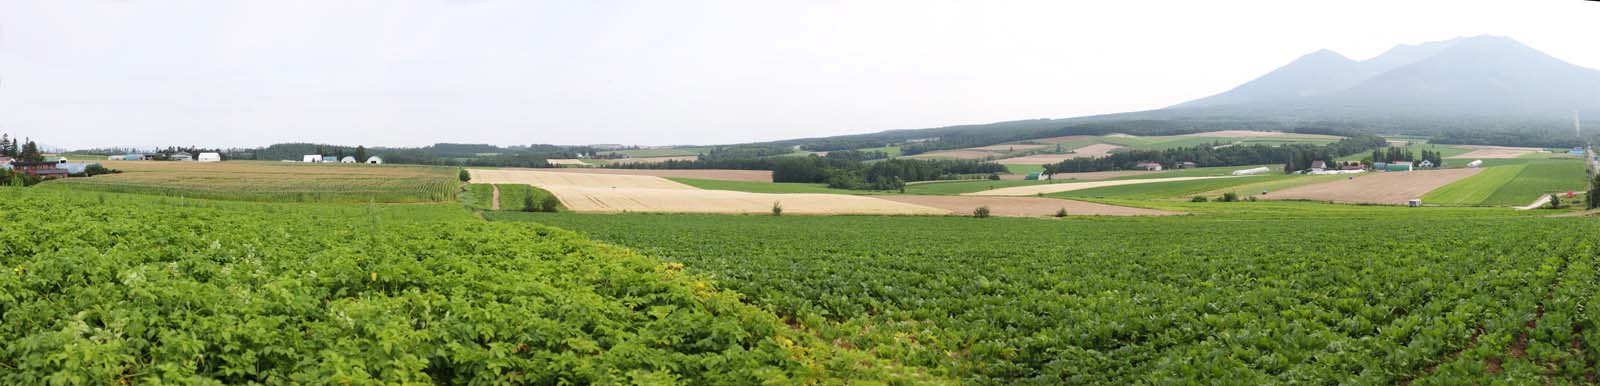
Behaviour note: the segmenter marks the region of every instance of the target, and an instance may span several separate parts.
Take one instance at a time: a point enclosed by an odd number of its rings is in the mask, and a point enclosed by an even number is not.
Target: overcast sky
[[[1485,34],[1508,36],[1575,64],[1600,69],[1600,3],[1575,0],[1179,1],[849,1],[534,1],[508,0],[322,1],[174,1],[0,0],[0,132],[30,136],[44,144],[71,148],[126,145],[256,146],[291,141],[395,146],[450,142],[508,144],[658,144],[729,143],[1048,117],[1065,117],[1158,108],[1227,90],[1314,50],[1328,48],[1360,61],[1395,45]]]

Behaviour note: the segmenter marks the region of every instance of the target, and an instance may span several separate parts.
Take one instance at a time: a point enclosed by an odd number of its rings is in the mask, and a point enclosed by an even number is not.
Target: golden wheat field
[[[458,186],[457,168],[391,165],[300,163],[257,161],[232,161],[212,163],[145,161],[97,161],[106,167],[123,173],[81,178],[71,178],[47,182],[41,186],[114,192],[142,193],[201,198],[260,201],[343,202],[420,202],[443,201],[449,199]]]

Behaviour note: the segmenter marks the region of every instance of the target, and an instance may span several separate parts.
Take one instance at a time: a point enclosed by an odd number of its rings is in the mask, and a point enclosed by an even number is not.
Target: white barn
[[[379,157],[375,156],[372,156],[367,159],[365,163],[370,164],[382,164],[383,160]]]
[[[199,154],[197,161],[200,162],[218,162],[222,161],[220,154],[215,152],[204,152]]]
[[[351,156],[344,156],[340,161],[340,163],[351,164],[357,163],[357,161],[355,157]]]
[[[323,158],[321,155],[304,155],[302,161],[303,162],[311,163],[322,162]]]

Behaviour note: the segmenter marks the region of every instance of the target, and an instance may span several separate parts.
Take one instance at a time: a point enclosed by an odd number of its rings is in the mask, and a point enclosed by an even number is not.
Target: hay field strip
[[[781,205],[785,214],[944,215],[950,211],[925,206],[882,200],[871,197],[837,194],[793,193],[758,193],[718,190],[707,190],[654,176],[593,174],[501,169],[472,169],[473,183],[524,184],[537,186],[556,195],[566,207],[576,212],[599,213],[643,212],[690,213],[768,214],[775,204]]]
[[[1270,194],[1262,198],[1277,200],[1301,200],[1328,201],[1338,203],[1358,203],[1402,205],[1411,199],[1421,198],[1427,193],[1461,179],[1477,174],[1483,170],[1474,168],[1455,169],[1425,170],[1406,172],[1394,172],[1372,173],[1349,179],[1297,187]]]
[[[1062,183],[1039,185],[1019,186],[967,193],[962,195],[987,196],[1031,196],[1041,194],[1049,194],[1096,188],[1126,185],[1158,183],[1163,182],[1230,178],[1249,178],[1247,177],[1221,176],[1198,176],[1194,177],[1181,177],[1159,178],[1115,180],[1069,183]]]

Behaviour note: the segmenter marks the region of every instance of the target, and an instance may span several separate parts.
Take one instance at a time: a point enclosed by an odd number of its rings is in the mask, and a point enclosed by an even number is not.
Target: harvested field
[[[943,150],[923,153],[911,156],[907,156],[907,158],[927,159],[936,158],[963,159],[981,159],[998,156],[998,153],[988,151],[964,149],[959,149],[955,150]]]
[[[713,169],[628,169],[606,168],[555,168],[551,169],[519,169],[565,173],[647,176],[687,178],[733,181],[764,182],[772,182],[772,172],[763,170],[735,170]]]
[[[1079,158],[1097,158],[1106,156],[1112,151],[1122,146],[1107,144],[1093,144],[1076,149],[1070,154],[1040,154],[1002,159],[996,162],[1003,164],[1036,165],[1052,164],[1061,162],[1065,160]]]
[[[975,150],[997,152],[1024,151],[1046,147],[1048,145],[1038,144],[999,144],[997,145],[992,145],[979,147],[969,148],[969,150]]]
[[[1297,187],[1271,193],[1259,198],[1278,200],[1308,200],[1344,203],[1403,204],[1412,199],[1420,198],[1425,194],[1440,187],[1481,172],[1482,168],[1464,168],[1460,169],[1429,170],[1406,172],[1390,172],[1370,174],[1354,178]]]
[[[1045,138],[1031,140],[1028,142],[1035,142],[1047,144],[1053,144],[1067,142],[1086,138],[1090,138],[1089,136],[1077,135],[1065,136]],[[1108,136],[1118,136],[1119,134],[1114,134]],[[1125,134],[1120,134],[1123,136],[1128,136]]]
[[[1403,140],[1386,140],[1387,146],[1392,147],[1405,147],[1409,145],[1409,141]]]
[[[669,156],[667,157],[643,157],[637,158],[615,159],[605,160],[605,164],[650,164],[668,161],[693,161],[698,159],[698,156]]]
[[[552,165],[563,166],[582,166],[586,167],[591,166],[579,159],[547,159],[547,162]]]
[[[1031,196],[1039,194],[1047,194],[1087,189],[1103,187],[1175,181],[1183,181],[1222,178],[1240,178],[1233,176],[1203,176],[1201,177],[1180,177],[1101,181],[1074,183],[1059,183],[1010,187],[963,194],[965,196]]]
[[[981,206],[988,206],[993,216],[1020,217],[1036,217],[1053,216],[1058,210],[1065,209],[1071,215],[1132,216],[1149,216],[1176,215],[1182,213],[1150,209],[1126,207],[1070,200],[1030,197],[939,196],[919,195],[890,195],[877,197],[882,199],[943,209],[958,214],[969,214]]]
[[[1486,146],[1466,145],[1456,147],[1472,149],[1472,151],[1446,158],[1451,159],[1502,159],[1517,158],[1523,155],[1533,153],[1541,152],[1544,150],[1538,148],[1516,147]]]
[[[455,169],[424,166],[248,161],[205,162],[125,161],[93,161],[124,173],[56,180],[44,184],[64,188],[230,200],[292,202],[423,202],[448,200],[457,184]]]
[[[572,173],[526,169],[473,169],[473,183],[522,184],[533,185],[551,192],[569,209],[576,212],[601,213],[640,212],[689,213],[769,214],[775,202],[781,204],[785,214],[817,214],[936,215],[949,214],[946,210],[861,196],[830,194],[786,194],[756,193],[716,190],[704,190],[655,176]]]

